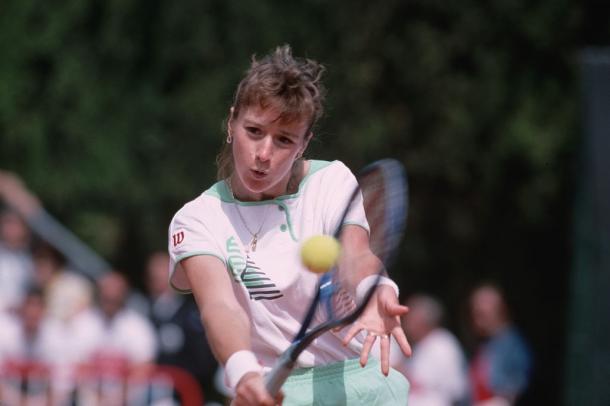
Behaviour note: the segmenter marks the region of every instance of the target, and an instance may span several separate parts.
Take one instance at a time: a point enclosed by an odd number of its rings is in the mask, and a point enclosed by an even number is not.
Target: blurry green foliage
[[[252,53],[264,53],[279,43],[292,43],[296,53],[320,59],[328,65],[329,111],[311,155],[343,159],[355,167],[368,160],[389,154],[405,161],[414,183],[411,233],[424,241],[408,257],[418,271],[428,273],[442,265],[436,256],[439,240],[452,241],[465,256],[502,224],[502,210],[508,210],[526,227],[545,227],[565,183],[565,158],[574,136],[577,106],[574,61],[579,11],[568,1],[541,1],[534,4],[505,1],[452,3],[423,1],[342,4],[319,2],[235,2],[77,1],[49,2],[4,2],[0,16],[1,60],[0,126],[2,166],[20,173],[51,209],[86,236],[99,232],[98,222],[91,222],[91,230],[77,218],[111,217],[126,231],[113,234],[136,238],[136,254],[164,245],[164,232],[172,212],[213,181],[215,154],[223,136],[221,125],[230,104],[232,92]],[[96,246],[113,260],[125,260],[124,245]]]
[[[466,259],[492,233],[505,225],[501,217],[509,214],[516,235],[533,228],[549,226],[559,197],[566,191],[566,159],[575,136],[577,109],[574,62],[581,9],[566,0],[529,3],[506,1],[449,3],[433,1],[338,2],[129,1],[11,1],[2,2],[0,17],[0,166],[19,173],[52,211],[113,261],[135,266],[134,256],[165,245],[165,231],[172,213],[214,181],[214,157],[223,137],[221,123],[229,108],[234,87],[253,53],[262,54],[279,44],[291,43],[297,54],[315,58],[327,64],[329,95],[327,114],[310,155],[323,158],[341,158],[355,168],[367,160],[389,155],[405,161],[412,179],[413,204],[407,260],[421,275]],[[437,258],[439,248],[447,253],[447,260]]]

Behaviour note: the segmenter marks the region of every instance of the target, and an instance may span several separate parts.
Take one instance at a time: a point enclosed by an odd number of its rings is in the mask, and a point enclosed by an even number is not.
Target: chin
[[[270,189],[272,187],[269,182],[263,181],[249,181],[251,182],[244,183],[244,185],[245,189],[252,193],[263,193]]]

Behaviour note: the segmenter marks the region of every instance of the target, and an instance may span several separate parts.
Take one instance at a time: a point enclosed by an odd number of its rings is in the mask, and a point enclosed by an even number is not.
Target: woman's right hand
[[[231,404],[233,406],[248,406],[252,405],[259,406],[270,406],[281,405],[283,398],[283,393],[280,391],[274,400],[265,388],[263,377],[258,372],[249,372],[240,379],[235,390],[236,394]]]

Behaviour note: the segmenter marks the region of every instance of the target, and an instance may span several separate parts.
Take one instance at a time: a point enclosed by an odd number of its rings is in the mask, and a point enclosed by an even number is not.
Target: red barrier
[[[186,370],[172,366],[150,364],[135,368],[128,368],[126,364],[117,360],[106,360],[79,366],[67,374],[59,369],[43,363],[20,361],[7,362],[0,369],[0,404],[34,404],[58,406],[66,404],[87,405],[144,405],[153,404],[161,400],[172,401],[184,406],[201,406],[204,402],[202,390],[195,378]]]

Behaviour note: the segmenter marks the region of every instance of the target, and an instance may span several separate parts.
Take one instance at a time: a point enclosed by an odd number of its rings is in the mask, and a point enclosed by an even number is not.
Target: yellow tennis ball
[[[311,271],[317,273],[324,273],[331,269],[337,261],[340,253],[340,244],[334,237],[326,235],[317,235],[306,240],[301,247],[301,259],[304,265]]]

